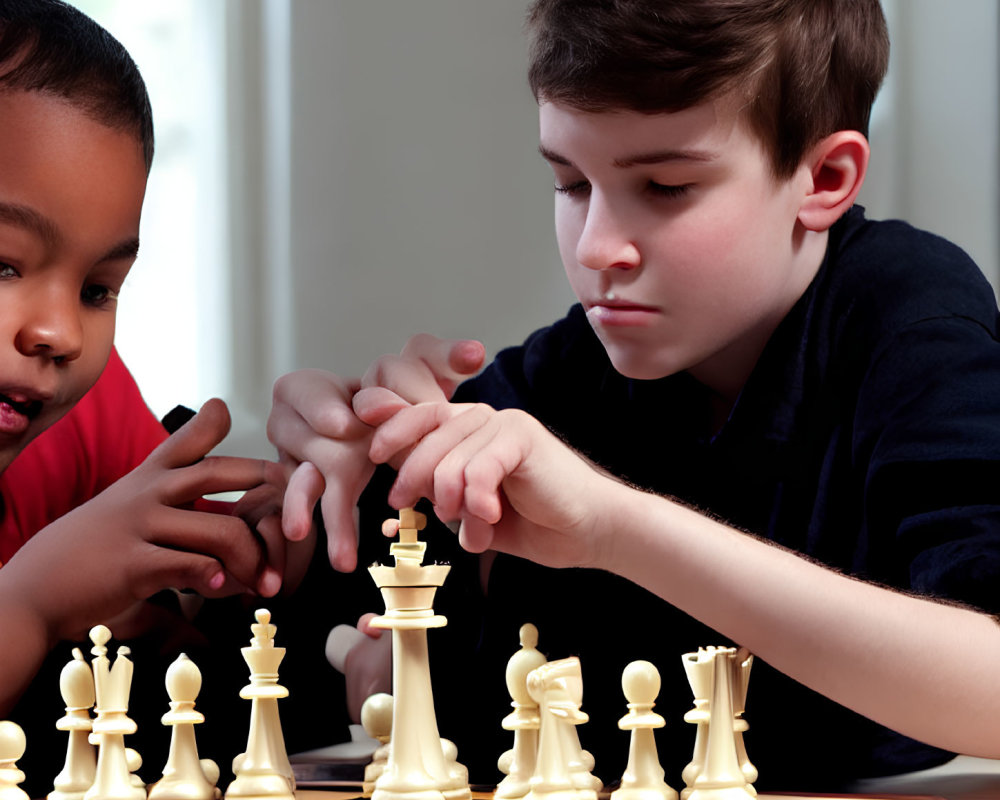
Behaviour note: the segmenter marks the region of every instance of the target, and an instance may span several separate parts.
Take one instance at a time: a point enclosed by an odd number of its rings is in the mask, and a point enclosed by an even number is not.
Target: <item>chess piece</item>
[[[620,784],[620,788],[611,793],[611,800],[677,800],[678,793],[664,781],[664,769],[660,766],[653,730],[664,726],[665,722],[662,716],[652,711],[655,700],[659,693],[661,683],[659,673],[654,665],[647,661],[634,661],[627,666],[623,673],[622,688],[628,703],[628,712],[618,723],[620,729],[631,731],[628,762]]]
[[[386,693],[376,693],[365,699],[361,709],[361,723],[366,733],[379,742],[379,747],[374,751],[371,762],[365,766],[363,785],[363,797],[370,797],[373,793],[376,780],[383,772],[388,761],[388,755],[391,744],[393,705],[393,697]]]
[[[204,722],[204,716],[195,709],[195,701],[200,690],[202,680],[200,670],[185,654],[181,654],[168,669],[165,678],[167,692],[170,699],[170,710],[161,717],[162,724],[171,728],[171,738],[168,756],[161,778],[148,789],[148,800],[215,800],[220,794],[214,781],[210,781],[198,756],[194,725]],[[217,781],[219,770],[215,768],[215,777]]]
[[[128,659],[129,647],[120,646],[113,666],[107,656],[107,643],[111,637],[111,631],[102,624],[91,629],[89,635],[93,645],[91,652],[95,657],[91,663],[94,679],[97,717],[93,722],[91,740],[97,742],[98,750],[94,784],[85,792],[84,800],[145,800],[146,792],[141,780],[132,773],[138,754],[134,752],[130,762],[128,750],[124,743],[124,736],[136,732],[136,723],[127,716],[128,703],[134,664]]]
[[[741,770],[751,789],[758,776],[758,772],[756,768],[750,761],[747,754],[743,735],[748,729],[748,725],[742,716],[745,711],[745,705],[748,688],[749,676],[753,661],[753,657],[746,648],[742,648],[735,653],[734,693],[735,738],[738,760],[740,764]]]
[[[16,762],[23,756],[26,749],[26,741],[24,733],[20,726],[10,720],[0,721],[0,800],[30,800],[29,795],[18,785],[25,780],[25,773],[17,767]]]
[[[47,796],[47,800],[81,800],[94,781],[96,770],[96,752],[88,740],[92,727],[90,711],[95,702],[94,676],[79,647],[72,650],[72,658],[61,670],[59,687],[65,704],[66,714],[56,722],[56,729],[68,732],[67,752],[63,768],[54,779],[53,789]]]
[[[507,800],[524,797],[530,789],[530,781],[535,769],[539,726],[539,706],[532,698],[527,688],[527,678],[529,673],[546,662],[545,656],[537,650],[538,636],[537,628],[532,623],[525,623],[519,630],[520,648],[508,661],[506,676],[507,689],[512,699],[513,710],[501,723],[503,728],[514,732],[513,748],[500,757],[498,767],[506,776],[495,789],[495,797]]]
[[[374,565],[368,569],[386,603],[386,613],[372,620],[371,626],[392,630],[393,703],[392,736],[387,763],[375,783],[372,800],[468,800],[471,796],[466,768],[457,761],[453,747],[444,746],[439,735],[434,708],[428,660],[427,629],[446,625],[446,618],[433,612],[433,601],[437,588],[442,585],[450,569],[447,564],[422,565],[427,543],[418,540],[417,533],[426,525],[426,517],[410,509],[402,509],[399,520],[399,539],[390,546],[390,553],[395,557],[395,566]]]
[[[596,800],[601,782],[583,769],[592,761],[580,746],[576,726],[588,721],[588,716],[580,710],[582,699],[582,678],[579,658],[570,657],[544,664],[530,672],[527,679],[527,689],[533,700],[538,704],[540,720],[539,739],[535,770],[530,782],[530,791],[525,797],[529,800]]]
[[[696,753],[696,766],[694,779],[683,796],[688,800],[752,800],[757,794],[745,777],[737,748],[737,723],[734,699],[734,689],[736,685],[736,648],[710,648],[695,654],[686,654],[684,664],[696,696],[709,697],[707,727],[702,738],[703,755]]]
[[[279,714],[277,700],[288,696],[288,690],[278,684],[278,667],[285,654],[285,649],[273,646],[276,627],[270,623],[270,611],[260,609],[254,614],[258,624],[251,625],[252,637],[250,646],[242,648],[241,652],[250,669],[251,682],[240,691],[240,697],[251,700],[250,724],[246,751],[234,760],[235,779],[226,790],[225,798],[278,798],[282,800],[293,800],[295,784],[284,743]]]

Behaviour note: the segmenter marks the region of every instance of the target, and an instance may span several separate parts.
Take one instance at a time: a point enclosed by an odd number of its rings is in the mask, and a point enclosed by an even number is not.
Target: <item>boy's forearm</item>
[[[1000,627],[985,613],[898,592],[848,577],[774,545],[738,531],[666,499],[623,487],[620,508],[610,515],[608,562],[613,571],[638,583],[723,634],[798,681],[848,707],[906,735],[949,750],[988,757],[1000,757],[1000,687],[995,679],[996,664],[1000,663]]]
[[[5,718],[35,677],[52,646],[45,621],[8,586],[9,581],[4,581],[5,567],[0,569],[0,641],[4,641],[3,670],[4,679],[0,684],[0,718]]]

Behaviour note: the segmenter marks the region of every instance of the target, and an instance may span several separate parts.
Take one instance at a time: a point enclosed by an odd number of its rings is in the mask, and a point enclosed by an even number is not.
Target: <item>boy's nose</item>
[[[65,297],[66,292],[50,292],[32,300],[17,337],[17,347],[24,356],[40,356],[62,362],[75,360],[81,354],[83,341],[83,329],[80,317],[80,305],[79,296]]]
[[[632,269],[639,266],[641,259],[639,249],[620,217],[606,202],[597,197],[592,197],[587,212],[586,218],[577,243],[577,260],[584,267],[595,270],[618,269]]]

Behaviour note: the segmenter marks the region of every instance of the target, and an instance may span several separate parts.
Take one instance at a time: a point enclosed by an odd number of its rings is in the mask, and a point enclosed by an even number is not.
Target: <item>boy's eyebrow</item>
[[[713,160],[717,157],[709,151],[690,149],[669,149],[660,151],[653,151],[615,159],[612,163],[614,167],[625,168],[640,165],[653,165],[673,161],[685,161],[708,162]],[[573,166],[572,161],[540,144],[539,152],[547,161],[565,166]]]
[[[23,205],[0,201],[0,222],[31,231],[40,236],[46,244],[55,244],[59,238],[58,230],[51,220],[32,208]]]
[[[4,223],[34,232],[48,245],[54,245],[58,243],[60,237],[58,229],[54,223],[47,217],[30,207],[19,204],[0,201],[0,224]],[[103,262],[129,259],[133,260],[137,257],[139,246],[139,237],[131,237],[115,245],[104,254],[99,260]]]

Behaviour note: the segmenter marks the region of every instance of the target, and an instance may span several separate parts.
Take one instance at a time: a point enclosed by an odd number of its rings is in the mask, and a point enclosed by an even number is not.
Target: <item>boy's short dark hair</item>
[[[134,133],[142,149],[147,171],[152,163],[154,144],[152,112],[145,84],[132,58],[121,44],[98,24],[77,9],[57,0],[0,0],[0,90],[17,90],[46,93],[61,97],[105,126]]]
[[[742,115],[770,153],[773,171],[778,178],[790,177],[809,147],[836,130],[857,130],[867,135],[871,107],[887,68],[889,43],[884,15],[878,0],[590,0],[535,0],[528,13],[527,27],[533,38],[528,81],[537,100],[558,102],[587,111],[628,110],[650,113],[679,111],[734,90],[744,101]]]

